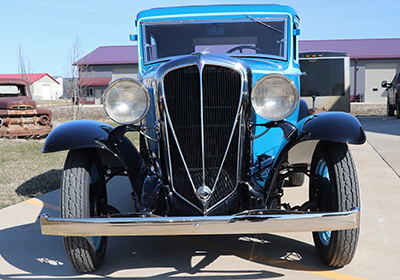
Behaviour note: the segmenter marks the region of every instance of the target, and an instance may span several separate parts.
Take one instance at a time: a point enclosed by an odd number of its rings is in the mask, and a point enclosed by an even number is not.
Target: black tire
[[[396,115],[397,119],[400,119],[400,103],[398,99],[396,97]]]
[[[103,169],[95,151],[88,149],[82,149],[78,150],[71,150],[68,154],[64,167],[61,189],[61,216],[64,218],[77,218],[99,216],[103,214],[102,205],[107,205],[107,197]],[[74,269],[82,273],[92,272],[99,268],[105,256],[107,241],[107,237],[78,237],[64,236],[63,239],[66,253]]]
[[[394,116],[395,111],[395,107],[390,105],[389,98],[387,100],[387,115],[390,116]]]
[[[325,142],[321,141],[317,146],[314,153],[311,166],[310,187],[310,201],[316,201],[316,208],[310,210],[319,211],[348,211],[355,207],[360,207],[360,198],[358,178],[355,165],[347,144],[332,142]],[[355,254],[358,242],[359,234],[359,228],[346,230],[318,232],[313,232],[314,243],[319,256],[328,266],[335,267],[342,267],[350,263]]]
[[[300,172],[297,172],[292,174],[288,177],[289,179],[289,181],[292,186],[302,186],[304,184],[305,180],[305,174]]]

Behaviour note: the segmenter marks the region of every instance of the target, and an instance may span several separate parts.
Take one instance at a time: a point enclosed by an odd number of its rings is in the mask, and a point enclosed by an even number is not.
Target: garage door
[[[399,64],[397,63],[370,63],[365,65],[365,102],[386,102],[386,98],[385,89],[381,87],[382,80],[387,80],[389,83],[397,73]]]
[[[42,100],[49,100],[53,99],[51,97],[51,86],[48,84],[43,84],[42,87]]]

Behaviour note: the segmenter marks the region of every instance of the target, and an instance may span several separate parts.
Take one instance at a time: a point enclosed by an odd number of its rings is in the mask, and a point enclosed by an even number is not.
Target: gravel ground
[[[364,116],[381,115],[385,115],[387,114],[386,107],[386,103],[351,103],[351,114],[357,116]]]

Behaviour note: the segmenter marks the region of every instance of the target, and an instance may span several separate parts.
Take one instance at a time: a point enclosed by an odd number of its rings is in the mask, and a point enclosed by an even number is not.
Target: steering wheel
[[[243,53],[242,49],[251,49],[256,51],[257,52],[261,53],[266,54],[266,52],[257,47],[250,45],[239,45],[241,46],[237,46],[232,48],[227,51],[227,53],[231,53],[237,50],[239,50],[240,53]]]

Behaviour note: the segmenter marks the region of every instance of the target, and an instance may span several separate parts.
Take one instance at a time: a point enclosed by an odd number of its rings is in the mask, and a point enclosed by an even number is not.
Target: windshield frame
[[[26,96],[25,87],[24,85],[12,84],[0,84],[0,97],[11,97]],[[5,91],[2,89],[7,89],[7,88],[11,90],[12,91]]]
[[[146,38],[148,38],[147,27],[152,26],[181,25],[186,24],[186,25],[193,24],[207,24],[214,23],[218,24],[223,23],[251,23],[263,25],[267,29],[274,30],[268,23],[282,21],[283,26],[282,35],[282,41],[281,45],[282,51],[282,55],[278,55],[257,53],[230,53],[210,52],[214,54],[220,54],[235,57],[260,58],[265,59],[273,59],[283,61],[288,61],[288,44],[289,46],[288,30],[290,21],[289,16],[284,15],[274,16],[249,16],[249,15],[240,18],[216,19],[176,20],[150,21],[143,21],[140,25],[142,35],[141,38],[142,57],[144,66],[167,61],[191,54],[198,51],[194,51],[190,53],[184,53],[180,55],[174,55],[153,59],[149,58],[151,57],[150,51],[151,53],[152,41],[149,45],[146,41]],[[192,40],[197,39],[193,36]],[[221,38],[217,36],[213,38]],[[250,44],[242,44],[246,46]]]

